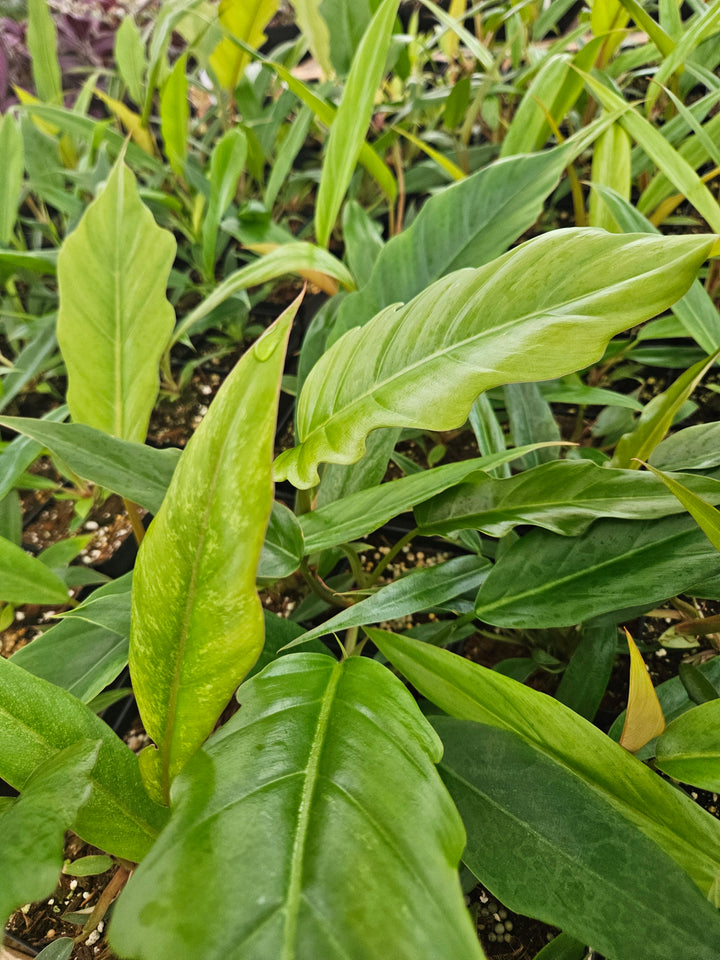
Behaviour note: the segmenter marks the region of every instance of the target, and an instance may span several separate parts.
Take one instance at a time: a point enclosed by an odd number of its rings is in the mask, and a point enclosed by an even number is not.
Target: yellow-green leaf
[[[264,634],[262,610],[254,582],[272,502],[271,466],[276,412],[287,336],[300,301],[299,297],[237,363],[182,455],[161,508],[143,540],[133,578],[130,666],[133,684],[144,725],[159,751],[144,757],[140,767],[151,795],[168,797],[170,783],[211,732],[220,713],[261,652]]]
[[[625,629],[630,655],[630,680],[628,700],[625,721],[619,743],[631,753],[635,753],[651,740],[660,735],[665,730],[665,720],[658,698],[642,657],[629,631]]]
[[[233,36],[243,41],[252,47],[259,48],[266,38],[264,29],[277,11],[279,0],[221,0],[219,11],[220,24]],[[226,36],[220,42],[210,58],[210,65],[215,73],[222,88],[230,92],[234,91],[240,76],[250,61],[250,55],[238,47],[231,38]]]
[[[657,476],[693,517],[715,548],[720,552],[720,512],[705,500],[671,477],[647,463],[643,463],[645,467]]]

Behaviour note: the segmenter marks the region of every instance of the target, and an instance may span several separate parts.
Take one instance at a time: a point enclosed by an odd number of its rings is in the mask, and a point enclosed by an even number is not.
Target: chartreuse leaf
[[[385,631],[370,629],[369,634],[384,656],[428,699],[456,719],[473,721],[513,735],[529,748],[521,769],[525,787],[515,791],[542,816],[546,810],[557,824],[568,824],[575,838],[575,852],[579,860],[595,855],[583,843],[581,833],[587,824],[583,816],[557,817],[562,800],[539,802],[537,794],[528,790],[528,771],[533,770],[530,757],[555,777],[559,767],[566,771],[588,800],[603,810],[606,823],[624,833],[629,827],[648,838],[685,870],[704,894],[708,892],[720,868],[720,823],[583,718],[548,696],[443,649]],[[580,910],[575,895],[564,898],[576,920],[592,908],[593,896],[582,897]],[[492,763],[478,765],[489,777],[504,776],[505,766],[500,753]],[[507,840],[499,831],[506,869],[510,869],[515,882],[522,883],[522,873],[507,855]],[[552,871],[546,884],[534,880],[536,894],[543,899],[551,885]],[[540,870],[541,855],[522,862]],[[543,774],[538,775],[536,790],[543,791]],[[629,858],[630,865],[640,869],[641,859]],[[558,918],[557,923],[572,933],[572,928]],[[603,923],[608,927],[615,926],[608,921],[605,906]],[[491,888],[503,900],[505,890]],[[663,907],[668,906],[667,897],[657,898]],[[601,876],[594,872],[591,883],[597,883]],[[634,893],[639,895],[643,884],[637,884]],[[710,919],[714,932],[719,919]],[[614,896],[615,909],[623,898]],[[654,897],[655,885],[651,882],[649,892]],[[506,737],[507,750],[512,742]]]
[[[57,55],[57,33],[49,5],[46,0],[29,0],[27,11],[28,16],[27,43],[35,86],[39,98],[48,103],[53,101],[60,102],[62,98],[62,84],[61,73]]]
[[[167,797],[172,780],[207,737],[236,687],[257,659],[263,644],[262,610],[254,582],[272,503],[271,461],[279,389],[289,328],[300,303],[299,297],[239,361],[212,403],[210,410],[183,452],[162,505],[141,545],[133,577],[130,664],[133,684],[144,725],[159,750],[146,755],[144,777],[154,791]]]
[[[705,499],[688,488],[688,483],[692,483],[692,477],[684,476],[685,483],[681,484],[677,480],[646,463],[646,468],[655,474],[693,517],[717,551],[720,551],[720,512],[716,509]]]
[[[228,131],[216,144],[211,155],[209,175],[210,191],[207,209],[203,217],[202,234],[202,266],[205,276],[209,279],[213,279],[216,246],[220,222],[235,194],[240,176],[245,166],[247,154],[247,137],[241,129],[236,128]]]
[[[303,36],[307,41],[312,54],[326,76],[332,73],[332,66],[330,58],[330,37],[328,25],[319,11],[321,0],[291,0],[291,5],[295,13],[296,20]]]
[[[219,11],[220,23],[230,34],[254,48],[260,48],[266,39],[265,28],[278,9],[278,0],[221,0]],[[232,94],[241,75],[250,62],[251,57],[234,42],[229,35],[221,40],[210,58],[210,65],[216,76],[221,87]]]
[[[444,431],[462,426],[478,393],[500,384],[542,380],[561,376],[596,361],[613,335],[660,312],[684,294],[712,246],[713,238],[691,236],[658,238],[642,235],[611,235],[601,231],[572,229],[553,231],[524,244],[479,269],[457,271],[433,283],[406,306],[386,308],[363,327],[351,329],[326,352],[308,376],[299,399],[297,417],[298,446],[279,455],[274,474],[304,489],[317,483],[319,462],[353,463],[363,455],[365,436],[373,429],[392,426]]]
[[[135,442],[118,439],[85,424],[54,423],[28,418],[0,416],[0,423],[42,444],[63,460],[78,476],[108,489],[138,504],[154,514],[158,511],[178,461],[181,451],[175,448],[160,450]]]
[[[114,855],[133,861],[140,861],[149,850],[166,818],[166,810],[150,800],[143,786],[136,757],[116,735],[92,710],[66,691],[29,673],[9,660],[0,658],[0,777],[22,792],[36,768],[79,740],[103,741],[93,773],[91,796],[80,811],[73,829],[86,841]]]
[[[177,176],[182,176],[187,155],[189,111],[187,73],[187,55],[183,54],[176,61],[163,87],[160,103],[161,128],[164,150],[172,169]]]
[[[625,199],[629,200],[631,187],[631,142],[627,133],[619,123],[615,123],[599,136],[593,154],[591,179],[593,187],[599,184],[614,190]],[[618,232],[618,225],[611,211],[604,203],[601,195],[595,189],[590,194],[589,213],[589,225]]]
[[[620,745],[632,753],[636,753],[649,742],[660,735],[665,728],[665,718],[651,679],[641,655],[629,632],[625,627],[625,633],[630,653],[630,673],[628,702],[623,729],[619,741]]]
[[[327,251],[305,242],[296,242],[282,245],[231,274],[215,287],[212,293],[184,318],[177,326],[171,338],[171,346],[186,335],[193,325],[205,317],[218,306],[237,292],[287,274],[313,270],[324,273],[339,280],[344,286],[352,289],[354,285],[352,277],[344,264]]]
[[[91,791],[91,777],[101,745],[101,741],[81,740],[40,765],[27,782],[20,796],[4,814],[0,814],[0,829],[3,839],[3,869],[0,875],[0,921],[3,925],[13,910],[25,903],[32,902],[50,894],[56,886],[63,861],[63,844],[65,832],[73,826],[80,808],[89,798]]]
[[[415,510],[416,522],[424,533],[442,534],[456,529],[473,528],[498,538],[520,524],[533,524],[566,536],[582,533],[594,520],[605,517],[632,519],[648,519],[680,513],[676,498],[668,494],[659,480],[651,481],[649,476],[636,471],[605,468],[583,460],[577,461],[555,461],[538,466],[508,479],[497,479],[479,471],[452,488],[417,506]],[[706,477],[683,476],[691,489],[720,504],[720,482]]]
[[[567,626],[616,611],[617,622],[623,620],[626,608],[651,609],[654,605],[720,573],[720,557],[690,517],[681,515],[643,521],[599,519],[584,533],[571,539],[540,529],[533,530],[512,544],[497,563],[481,587],[476,603],[476,615],[487,623],[518,628],[530,628]]]
[[[67,400],[73,419],[123,439],[143,442],[157,394],[159,361],[174,326],[174,311],[164,292],[177,245],[171,233],[158,227],[139,197],[135,178],[119,159],[99,197],[88,207],[74,232],[65,240],[58,259],[59,306],[57,334],[68,376]]]
[[[512,157],[489,166],[430,198],[408,228],[390,240],[379,253],[368,282],[356,293],[351,294],[341,305],[331,339],[352,328],[366,323],[381,309],[399,301],[406,302],[418,294],[432,281],[462,267],[478,267],[503,253],[539,216],[544,200],[556,186],[563,171],[572,158],[571,146],[567,145],[531,156]]]
[[[720,700],[715,699],[694,707],[670,723],[656,744],[656,765],[664,772],[675,779],[714,792],[720,791],[720,737],[718,733],[720,726]]]
[[[399,0],[382,0],[367,28],[355,52],[349,74],[345,83],[342,100],[331,126],[322,170],[315,211],[315,229],[318,245],[324,248],[328,246],[330,236],[352,176],[371,118],[376,92],[381,82]]]
[[[460,462],[447,464],[355,492],[298,517],[305,541],[305,552],[309,554],[369,534],[394,517],[411,509],[417,504],[460,482],[477,471],[488,471],[508,463],[545,444],[532,444],[526,446]]]
[[[0,537],[0,599],[5,602],[20,604],[26,603],[41,604],[62,604],[68,602],[68,590],[64,582],[50,569],[38,559],[26,553],[23,549],[4,537]]]
[[[554,757],[512,731],[460,719],[433,717],[432,722],[446,749],[439,769],[468,830],[468,843],[462,859],[486,886],[512,910],[552,923],[615,960],[677,960],[680,956],[708,960],[716,956],[720,925],[718,911],[662,846],[620,808],[603,784],[596,783],[587,769],[579,769],[570,757]],[[639,785],[638,806],[650,799]],[[612,783],[615,767],[603,778]],[[609,742],[613,753],[622,749]]]
[[[638,469],[641,461],[645,461],[666,435],[678,411],[690,396],[705,374],[720,356],[720,347],[711,356],[698,362],[683,373],[667,390],[653,398],[645,407],[632,431],[623,435],[618,442],[611,462],[612,466],[633,469]]]
[[[11,240],[17,218],[19,202],[22,188],[24,167],[24,146],[19,124],[9,112],[0,121],[0,169],[4,172],[0,181],[0,247],[6,247]]]
[[[134,875],[117,905],[108,935],[118,954],[143,960],[174,960],[181,956],[198,956],[204,960],[321,958],[325,960],[438,960],[480,960],[483,955],[463,903],[456,870],[465,839],[462,824],[433,767],[441,755],[438,739],[401,683],[386,669],[368,658],[352,657],[338,663],[324,654],[299,654],[282,658],[240,688],[241,710],[195,755],[173,785],[171,821],[153,850]],[[194,877],[193,910],[187,911],[187,876]]]
[[[290,642],[287,646],[291,648],[316,638],[353,627],[395,619],[444,603],[470,591],[476,591],[480,583],[489,570],[490,564],[485,558],[473,555],[454,558],[434,567],[415,570],[407,576],[392,582],[375,593],[359,601],[322,624]]]
[[[606,110],[613,111],[625,107],[625,111],[619,121],[629,135],[633,138],[664,174],[705,219],[712,229],[720,232],[720,207],[714,197],[693,169],[669,143],[658,130],[637,111],[595,77],[585,74],[585,81],[590,91]]]
[[[127,87],[130,96],[137,106],[141,106],[143,101],[143,81],[147,67],[145,47],[141,34],[132,15],[128,13],[123,19],[115,35],[114,59],[120,76]]]

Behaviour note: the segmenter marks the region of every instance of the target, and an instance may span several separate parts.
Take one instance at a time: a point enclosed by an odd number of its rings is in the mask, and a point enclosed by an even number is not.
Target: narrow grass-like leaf
[[[446,749],[439,769],[468,829],[468,845],[462,859],[478,877],[508,908],[556,925],[614,960],[675,960],[680,957],[713,959],[720,930],[719,913],[676,862],[636,823],[629,822],[607,793],[567,757],[552,758],[513,732],[463,720],[435,716],[432,721]],[[518,859],[507,855],[508,848],[522,854],[523,869],[518,870]]]
[[[704,218],[714,231],[720,232],[720,207],[711,193],[692,168],[655,128],[637,111],[595,77],[585,74],[585,81],[592,93],[606,110],[617,110],[625,106],[626,110],[619,122],[627,132],[642,148],[658,167]]]
[[[656,765],[664,772],[675,779],[714,792],[720,791],[720,737],[717,732],[720,727],[720,700],[716,699],[694,707],[670,723],[656,744]]]
[[[676,72],[682,72],[687,59],[705,39],[720,31],[720,0],[714,0],[686,27],[674,48],[663,60],[657,70],[650,85],[647,107],[648,114],[661,92],[663,84]]]
[[[5,247],[10,243],[17,218],[19,202],[22,188],[24,165],[24,149],[22,136],[18,123],[9,112],[0,121],[0,168],[2,175],[0,182],[0,247]]]
[[[0,776],[21,792],[36,768],[79,740],[103,741],[94,771],[91,796],[79,813],[74,830],[86,841],[112,854],[133,861],[139,861],[146,855],[165,821],[167,811],[150,800],[140,778],[137,758],[107,725],[75,697],[51,683],[34,676],[10,661],[0,658]]]
[[[660,735],[665,728],[665,718],[651,679],[642,656],[629,632],[625,627],[625,633],[630,653],[630,672],[628,702],[623,729],[619,741],[620,745],[632,753],[636,753],[649,742]]]
[[[189,108],[188,98],[187,63],[187,55],[185,54],[177,59],[167,79],[161,95],[160,108],[161,129],[165,154],[169,161],[172,169],[177,176],[182,176],[187,155]]]
[[[450,16],[447,12],[431,0],[421,0],[422,5],[429,9],[441,24],[455,33],[481,65],[489,72],[495,72],[497,68],[491,52],[459,21]]]
[[[332,65],[330,59],[330,36],[327,24],[320,10],[321,0],[291,0],[291,5],[295,13],[298,25],[304,37],[306,38],[312,54],[326,76],[332,73]]]
[[[61,73],[57,55],[57,34],[48,0],[29,0],[27,10],[28,19],[27,42],[35,87],[40,100],[47,102],[60,102],[62,98],[62,84]]]
[[[612,466],[633,469],[638,469],[641,461],[647,460],[669,430],[677,413],[710,368],[720,356],[720,347],[712,355],[689,368],[666,390],[652,399],[645,407],[634,429],[622,437],[618,442],[611,462]]]
[[[577,370],[599,359],[611,336],[663,310],[686,292],[713,243],[713,238],[683,237],[616,236],[596,230],[552,230],[476,270],[460,270],[434,283],[404,307],[388,307],[364,326],[350,330],[327,351],[308,376],[299,399],[297,417],[298,446],[280,455],[275,466],[276,479],[287,479],[303,489],[317,484],[319,462],[354,463],[363,455],[365,436],[373,429],[392,426],[432,430],[455,429],[464,423],[477,394],[499,384],[550,379]]]
[[[676,479],[645,463],[646,468],[659,478],[662,482],[693,517],[716,550],[720,551],[720,512],[712,506],[710,502],[688,488],[688,483],[692,483],[692,477],[687,477],[685,483],[681,483]]]
[[[321,625],[305,633],[287,645],[289,649],[311,640],[353,627],[396,619],[446,602],[469,591],[476,591],[490,568],[489,562],[481,556],[455,557],[435,567],[417,570],[408,575],[385,586],[376,593],[354,604]]]
[[[139,197],[134,175],[118,160],[100,196],[86,210],[77,228],[64,242],[57,262],[60,299],[57,334],[68,375],[67,400],[73,419],[126,440],[143,441],[158,391],[158,365],[174,324],[174,311],[164,292],[177,245],[171,233],[158,227]]]
[[[52,423],[31,418],[0,417],[0,423],[32,439],[58,456],[79,476],[108,489],[140,505],[154,514],[159,510],[181,453],[177,448],[159,450],[140,443],[120,440],[92,427],[81,424]]]
[[[271,461],[278,396],[287,336],[300,301],[299,297],[239,361],[215,398],[208,413],[183,452],[167,494],[141,545],[134,574],[130,662],[133,685],[146,729],[157,746],[155,790],[167,797],[172,780],[213,729],[214,723],[238,684],[256,661],[263,644],[262,610],[254,583],[272,501]]]
[[[37,768],[26,784],[21,795],[4,815],[0,815],[0,829],[3,839],[3,869],[0,875],[0,923],[4,924],[11,912],[22,905],[49,895],[55,889],[63,861],[63,844],[65,832],[73,826],[80,808],[89,798],[91,791],[91,775],[98,756],[100,741],[83,740],[68,747]]]
[[[282,658],[240,688],[241,709],[190,762],[173,786],[171,822],[117,903],[109,939],[120,955],[145,960],[174,960],[183,955],[209,960],[321,958],[325,960],[425,960],[481,960],[483,955],[465,909],[455,869],[464,843],[462,824],[432,764],[439,759],[439,741],[404,686],[387,670],[368,658],[352,657],[339,663],[324,655],[302,654]],[[194,877],[193,910],[187,911],[187,875]],[[347,877],[356,878],[349,908]]]
[[[143,80],[147,66],[145,53],[145,49],[141,35],[132,15],[128,12],[123,19],[116,32],[114,56],[116,65],[119,73],[128,90],[130,96],[137,106],[141,106],[143,102]]]
[[[602,185],[614,190],[625,199],[629,200],[631,188],[631,142],[629,136],[619,123],[615,123],[598,138],[593,154],[591,179],[593,186]],[[618,225],[611,211],[603,202],[602,195],[596,189],[590,194],[589,215],[589,225],[617,232]]]
[[[498,538],[520,524],[533,524],[566,536],[582,533],[596,520],[605,517],[644,520],[681,512],[674,497],[668,495],[662,484],[639,472],[600,467],[589,461],[556,461],[541,465],[508,479],[496,479],[480,472],[415,508],[416,521],[424,533],[442,534],[457,529],[473,528]],[[720,503],[720,482],[709,478],[690,476],[686,481],[695,492],[703,494],[716,503]]]
[[[210,193],[207,209],[203,218],[201,259],[203,272],[208,280],[213,279],[216,247],[220,222],[235,194],[240,176],[245,166],[247,154],[247,137],[243,131],[237,128],[229,130],[216,144],[211,154],[209,175]]]
[[[371,628],[370,636],[386,658],[426,697],[451,716],[512,732],[541,754],[569,770],[598,797],[603,797],[618,817],[640,829],[676,861],[706,894],[714,882],[720,863],[720,823],[619,746],[591,724],[554,699],[448,651],[402,636]],[[520,791],[533,805],[551,811],[557,824],[571,822],[576,829],[582,821],[559,819],[556,805],[540,804],[525,791]],[[501,772],[504,764],[497,762],[496,771]],[[513,877],[518,880],[517,868],[513,866]],[[506,864],[508,849],[503,840]],[[523,768],[527,788],[527,767]],[[577,918],[575,901],[571,901]]]
[[[479,618],[489,623],[520,628],[567,626],[616,611],[617,621],[625,618],[624,610],[638,608],[650,609],[662,601],[720,573],[720,556],[690,517],[680,515],[646,521],[598,520],[585,533],[570,540],[543,530],[534,530],[513,544],[497,563],[481,588],[476,602],[476,612]]]
[[[340,105],[331,125],[316,203],[315,218],[315,230],[319,246],[326,247],[358,159],[361,146],[365,138],[373,110],[375,93],[381,82],[398,4],[398,0],[382,0],[355,53]]]

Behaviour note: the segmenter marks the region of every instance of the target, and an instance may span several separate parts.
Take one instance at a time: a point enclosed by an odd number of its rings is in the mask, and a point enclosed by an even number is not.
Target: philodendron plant
[[[539,597],[539,622],[553,622],[546,578],[551,575],[564,626],[604,613],[646,605],[720,573],[718,556],[694,540],[660,481],[629,468],[559,462],[552,489],[575,482],[547,532],[573,553],[596,516],[606,526],[608,564],[630,542],[652,543],[651,523],[664,524],[666,542],[691,546],[682,575],[664,568],[631,593],[624,581],[603,605],[569,564],[562,578],[546,566],[547,544],[528,558],[522,605],[499,599],[497,583],[515,547],[495,562],[472,552],[383,587],[310,633],[261,610],[255,583],[312,567],[324,551],[363,536],[390,518],[468,482],[493,479],[486,471],[528,452],[514,449],[358,491],[297,518],[272,506],[272,474],[308,491],[318,483],[320,463],[349,464],[361,458],[369,432],[382,428],[452,429],[463,425],[479,395],[494,386],[560,377],[598,361],[612,336],[662,312],[686,294],[716,240],[707,236],[616,235],[583,229],[548,233],[478,267],[450,271],[403,305],[388,307],[338,339],[314,367],[299,397],[296,446],[271,463],[276,408],[294,303],[239,361],[176,465],[129,440],[112,438],[85,424],[11,424],[51,446],[62,436],[95,479],[155,511],[133,574],[129,649],[122,620],[130,595],[128,579],[103,588],[60,624],[66,651],[92,627],[112,636],[103,653],[56,686],[50,632],[9,661],[0,659],[0,775],[21,792],[2,809],[3,870],[0,876],[0,914],[53,889],[67,827],[117,859],[117,877],[133,874],[115,906],[108,937],[119,957],[141,960],[477,959],[483,956],[457,879],[460,859],[507,906],[561,926],[568,957],[588,943],[611,960],[715,960],[719,938],[720,823],[566,705],[428,642],[366,626],[449,601],[465,622],[478,615],[532,620],[533,595]],[[129,655],[133,687],[151,744],[137,758],[86,704]],[[531,522],[517,505],[503,519],[497,496],[493,521]],[[317,633],[345,631],[339,650],[318,644]],[[219,716],[237,689],[238,712],[215,730]],[[428,524],[440,524],[443,500],[430,503]],[[402,677],[430,702],[422,712]],[[716,496],[715,481],[699,478],[705,496]],[[362,624],[373,647],[356,642]],[[306,643],[302,653],[278,649]]]

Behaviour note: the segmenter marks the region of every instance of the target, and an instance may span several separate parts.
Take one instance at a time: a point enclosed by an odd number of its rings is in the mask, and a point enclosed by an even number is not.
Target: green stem
[[[358,554],[352,547],[347,544],[341,544],[340,548],[347,558],[349,562],[353,576],[359,588],[364,588],[368,586],[367,579],[367,575],[361,564]]]
[[[418,528],[414,528],[401,538],[378,564],[368,579],[367,586],[374,585],[388,565],[397,555],[418,533]]]

